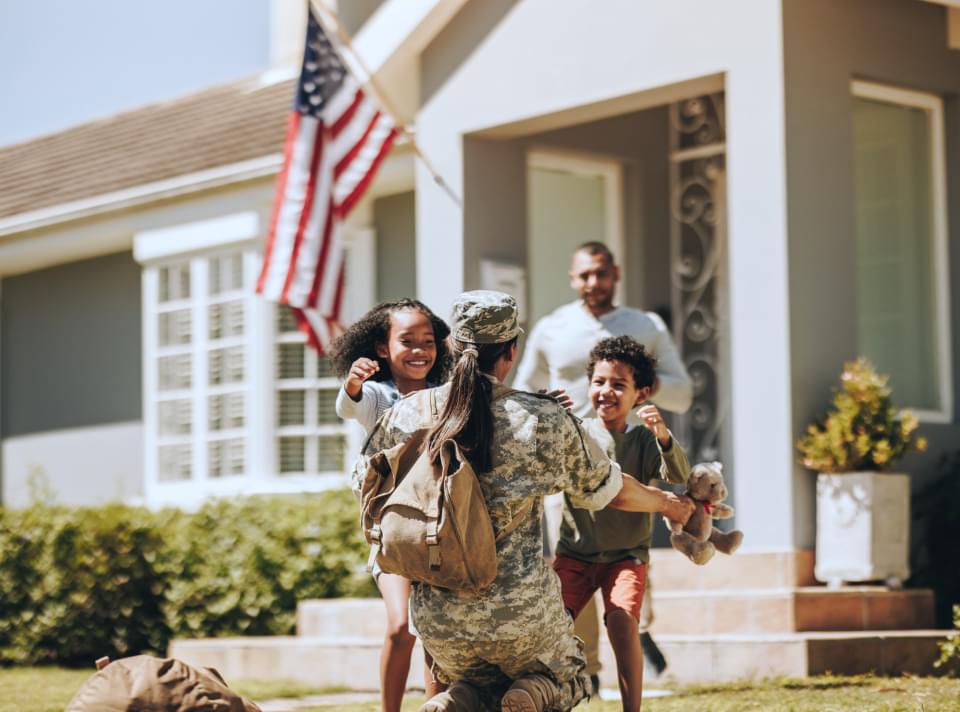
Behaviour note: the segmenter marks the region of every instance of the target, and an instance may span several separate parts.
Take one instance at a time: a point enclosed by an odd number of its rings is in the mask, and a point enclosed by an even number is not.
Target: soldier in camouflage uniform
[[[488,456],[484,462],[482,443],[470,450],[469,433],[456,439],[478,458],[471,456],[496,534],[533,500],[533,505],[522,523],[497,545],[498,574],[491,586],[475,597],[414,582],[411,597],[411,624],[434,659],[438,679],[456,685],[424,704],[424,710],[500,709],[521,710],[568,710],[579,702],[589,688],[581,642],[574,637],[572,621],[563,607],[558,577],[543,561],[540,522],[544,495],[565,491],[578,507],[597,511],[619,494],[623,481],[619,467],[607,457],[602,446],[584,434],[577,419],[548,397],[513,391],[500,384],[513,365],[519,328],[515,301],[507,294],[477,290],[460,296],[454,306],[453,341],[459,360],[452,382],[436,390],[441,422],[452,417],[447,403],[452,388],[470,388],[471,378],[487,396],[472,394],[467,403],[483,403],[493,417]],[[401,400],[383,417],[372,432],[364,451],[366,456],[396,445],[418,429],[431,427],[413,401]],[[353,483],[358,490],[365,467],[361,458]]]

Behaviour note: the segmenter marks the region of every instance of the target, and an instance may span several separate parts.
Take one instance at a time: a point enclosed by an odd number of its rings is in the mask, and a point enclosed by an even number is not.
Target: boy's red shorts
[[[604,619],[611,610],[624,610],[639,622],[642,603],[645,589],[647,565],[630,559],[609,563],[594,563],[586,562],[563,555],[558,555],[555,560],[553,566],[560,579],[564,605],[576,617],[598,588],[601,590],[604,604]]]

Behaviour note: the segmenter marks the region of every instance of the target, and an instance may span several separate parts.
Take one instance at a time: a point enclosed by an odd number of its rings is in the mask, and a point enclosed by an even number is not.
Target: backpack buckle
[[[425,540],[428,545],[432,547],[438,545],[439,541],[438,534],[438,522],[435,518],[427,523],[427,530],[425,536]]]
[[[437,544],[432,544],[428,546],[428,560],[430,569],[435,571],[441,569],[441,559],[440,546]]]
[[[369,530],[369,538],[373,544],[381,544],[381,529],[378,524],[374,524]]]

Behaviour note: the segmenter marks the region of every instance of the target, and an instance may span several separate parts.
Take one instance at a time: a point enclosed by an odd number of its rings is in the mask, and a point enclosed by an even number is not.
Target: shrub
[[[277,635],[293,633],[297,600],[308,598],[326,598],[372,593],[369,575],[361,574],[367,551],[359,530],[356,502],[348,492],[342,491],[324,496],[257,498],[212,502],[188,519],[172,534],[175,555],[171,563],[171,586],[165,601],[165,612],[177,636],[206,637],[229,635]]]
[[[367,552],[357,525],[356,504],[347,490],[294,497],[260,497],[211,502],[193,515],[170,509],[158,512],[118,505],[95,508],[71,509],[38,505],[25,510],[0,511],[0,664],[58,663],[87,665],[102,654],[117,657],[144,652],[164,653],[172,636],[264,635],[293,633],[298,599],[374,593],[370,578],[362,571]]]
[[[960,661],[960,605],[953,605],[953,620],[954,630],[945,640],[938,643],[940,650],[940,658],[934,663],[935,667],[941,667],[953,660]]]
[[[806,434],[797,443],[803,465],[812,470],[829,473],[886,469],[908,452],[926,450],[926,439],[915,435],[919,422],[910,411],[904,410],[897,412],[891,400],[887,376],[879,375],[867,359],[861,358],[845,365],[841,378],[841,389],[836,391],[832,402],[833,408],[824,419],[808,426]]]
[[[148,511],[116,505],[101,508],[72,510],[46,507],[3,513],[0,556],[0,568],[4,573],[0,622],[0,660],[22,663],[90,663],[90,650],[108,651],[116,657],[143,650],[162,651],[171,634],[160,607],[166,584],[157,564],[163,555],[163,541]]]

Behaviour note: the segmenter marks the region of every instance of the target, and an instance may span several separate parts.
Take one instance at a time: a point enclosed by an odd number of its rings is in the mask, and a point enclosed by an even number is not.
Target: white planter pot
[[[819,474],[817,480],[817,519],[815,575],[818,580],[835,586],[843,583],[883,580],[896,587],[909,576],[910,487],[908,475],[872,472],[854,472],[834,474]]]

